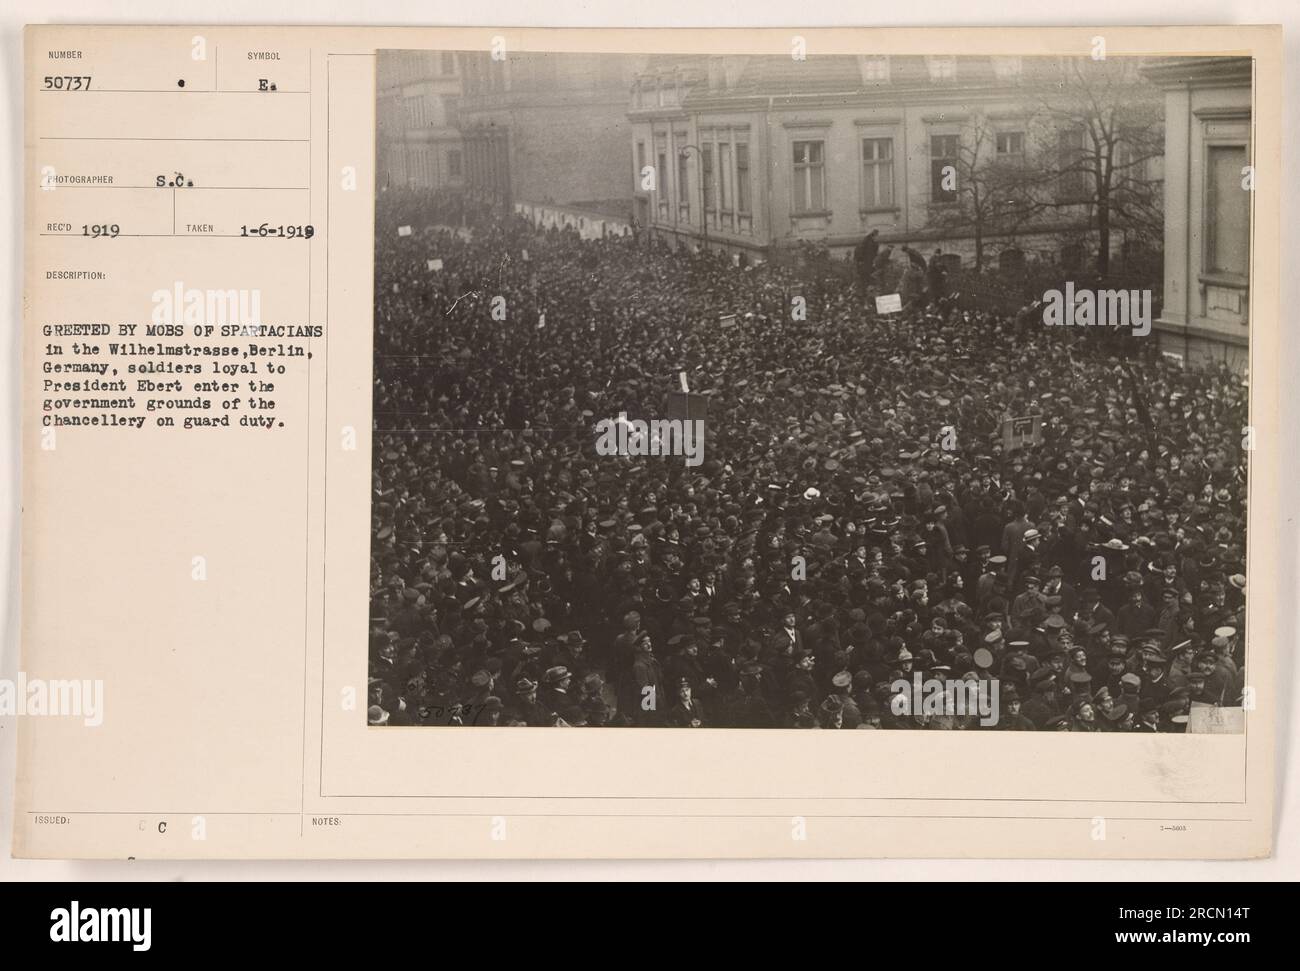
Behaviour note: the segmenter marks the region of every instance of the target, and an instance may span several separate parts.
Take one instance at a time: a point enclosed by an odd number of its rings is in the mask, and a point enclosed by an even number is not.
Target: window
[[[1025,134],[1021,131],[1003,131],[995,133],[994,142],[996,161],[1006,167],[995,173],[990,186],[995,206],[1001,209],[1014,209],[1024,204],[1027,200],[1022,172],[1022,168],[1025,157]]]
[[[449,150],[447,154],[447,164],[448,174],[450,178],[460,178],[462,174],[462,154],[460,150]]]
[[[1248,164],[1245,145],[1213,145],[1208,148],[1207,166],[1206,245],[1206,271],[1246,277],[1249,263],[1249,193],[1242,188],[1242,170]]]
[[[954,80],[956,73],[956,60],[954,56],[934,56],[926,59],[930,77],[932,81]]]
[[[1141,183],[1151,177],[1150,169],[1153,155],[1158,155],[1158,149],[1153,148],[1151,133],[1147,131],[1126,127],[1120,130],[1120,136],[1116,146],[1115,161],[1113,165],[1119,183]]]
[[[689,197],[688,188],[689,184],[688,171],[689,157],[687,151],[679,150],[677,158],[677,196],[681,214],[689,220]],[[677,141],[680,146],[685,138],[679,137]]]
[[[640,190],[642,182],[646,165],[646,144],[642,141],[636,142],[636,171],[635,175],[636,185]]]
[[[991,58],[993,70],[996,77],[1007,80],[1019,77],[1022,71],[1022,59],[1018,56],[996,56]]]
[[[741,142],[736,144],[736,174],[737,196],[737,209],[739,213],[746,214],[751,211],[750,200],[750,174],[749,147],[747,143]]]
[[[858,58],[861,77],[864,82],[888,82],[890,78],[890,64],[888,56],[876,56],[866,55]]]
[[[666,217],[668,210],[668,198],[667,189],[662,180],[666,180],[669,170],[666,163],[666,151],[660,147],[657,152],[657,169],[655,173],[655,186],[659,212]]]
[[[820,212],[825,210],[824,142],[819,139],[793,142],[794,188],[794,204],[796,212]]]
[[[732,207],[733,195],[731,182],[732,178],[732,147],[728,142],[723,142],[718,145],[720,195],[720,208],[725,211],[730,211]]]
[[[865,209],[893,207],[893,159],[891,138],[863,138],[862,143],[862,206]]]
[[[723,58],[719,56],[712,56],[708,58],[708,85],[711,90],[715,90],[723,86],[725,78],[725,74]]]
[[[931,202],[938,203],[956,202],[957,196],[955,174],[958,161],[959,136],[955,134],[931,135]]]
[[[704,203],[706,210],[713,210],[715,202],[714,169],[712,147],[706,144],[701,150],[701,161],[703,173],[704,193],[705,199]]]
[[[1081,128],[1060,130],[1057,134],[1057,162],[1059,174],[1057,188],[1057,201],[1082,201],[1086,195],[1086,181],[1083,161],[1085,132]]]
[[[1024,133],[1016,131],[996,133],[995,145],[996,155],[1001,159],[1022,159],[1024,154]]]

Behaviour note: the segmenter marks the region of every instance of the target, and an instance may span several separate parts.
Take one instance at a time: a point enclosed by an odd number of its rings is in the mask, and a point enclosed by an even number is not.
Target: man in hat
[[[552,727],[555,723],[555,713],[540,702],[538,695],[538,683],[525,677],[515,682],[516,710],[529,727]]]
[[[560,645],[552,657],[552,665],[565,667],[573,678],[580,683],[591,670],[591,665],[587,656],[587,642],[580,631],[574,630],[561,635],[559,639]]]
[[[1135,582],[1125,580],[1128,591],[1128,602],[1119,609],[1117,616],[1118,631],[1129,637],[1134,637],[1153,626],[1157,618],[1155,609],[1146,603],[1141,584],[1141,579],[1138,575]]]
[[[629,703],[621,706],[629,713],[638,726],[646,727],[661,724],[663,719],[663,710],[670,700],[666,695],[661,695],[665,684],[660,663],[654,653],[650,635],[645,634],[636,642],[630,682]]]
[[[976,605],[976,611],[981,614],[986,613],[990,602],[1000,591],[1008,586],[1007,574],[1005,570],[1008,559],[1001,554],[989,557],[984,572],[978,579],[975,587]]]
[[[613,641],[606,673],[607,678],[616,683],[623,681],[630,673],[635,651],[635,646],[644,633],[642,626],[642,616],[639,610],[629,610],[622,617],[622,631]]]
[[[991,554],[990,546],[986,544],[977,546],[974,557],[961,567],[962,588],[970,594],[977,594],[977,588],[980,578],[988,571],[988,564]]]
[[[1064,580],[1064,569],[1059,565],[1053,565],[1048,569],[1046,582],[1043,588],[1043,593],[1046,598],[1058,597],[1059,614],[1068,620],[1074,618],[1078,608],[1078,597],[1073,587]]]
[[[1102,730],[1106,732],[1128,732],[1133,730],[1134,712],[1124,703],[1115,703],[1102,711],[1102,717],[1098,723]]]
[[[689,728],[708,727],[703,705],[694,695],[690,680],[684,677],[676,680],[676,697],[672,706],[665,717],[664,724],[670,727]]]
[[[1172,687],[1167,678],[1168,664],[1163,654],[1152,644],[1148,643],[1142,650],[1141,656],[1143,684],[1141,690],[1141,698],[1153,700],[1160,704],[1168,700]]]
[[[796,652],[804,651],[804,634],[797,626],[797,617],[795,611],[789,610],[783,614],[781,629],[775,632],[770,639],[770,647],[777,656],[793,657]]]
[[[1022,698],[1018,689],[1011,684],[1002,688],[999,700],[999,719],[994,729],[1005,731],[1037,731],[1037,725],[1022,713]]]
[[[1046,597],[1041,591],[1041,580],[1038,576],[1028,575],[1025,579],[1025,591],[1016,597],[1012,602],[1011,618],[1014,625],[1027,629],[1037,628],[1047,615]]]
[[[1116,623],[1114,614],[1102,604],[1099,591],[1094,587],[1086,587],[1080,595],[1080,605],[1073,617],[1073,626],[1076,633],[1086,633],[1095,628],[1114,631]]]
[[[1101,728],[1097,721],[1096,710],[1093,700],[1086,692],[1080,692],[1072,703],[1070,712],[1071,722],[1071,732],[1100,732]]]
[[[504,708],[502,699],[495,696],[488,696],[476,710],[471,711],[467,723],[479,727],[495,727],[501,724]]]
[[[1024,503],[1018,500],[1011,500],[1006,506],[1011,518],[1002,529],[1001,549],[1007,560],[1007,572],[1014,583],[1018,561],[1023,550],[1025,534],[1034,528],[1028,517]]]
[[[872,229],[857,245],[854,250],[854,262],[858,286],[864,291],[871,283],[879,248],[878,239],[879,229]]]
[[[1057,695],[1057,673],[1045,667],[1039,669],[1031,679],[1032,697],[1023,704],[1022,713],[1040,730],[1045,728],[1049,720],[1062,714]]]
[[[791,693],[788,710],[783,720],[783,726],[787,728],[808,729],[821,727],[816,713],[811,710],[811,696],[802,691],[796,690]]]
[[[823,701],[818,711],[819,726],[824,729],[841,729],[845,727],[843,716],[843,702],[838,694],[830,694]]]
[[[795,693],[801,693],[807,696],[809,700],[815,699],[819,694],[813,674],[815,666],[815,656],[809,651],[797,651],[792,658],[793,665],[786,678],[785,687],[787,698],[792,698]]]
[[[570,692],[573,676],[566,666],[556,665],[547,669],[543,676],[539,699],[551,712],[565,712],[576,702]]]
[[[727,726],[738,728],[762,728],[773,727],[775,723],[774,715],[764,694],[762,684],[767,673],[761,664],[751,662],[741,668],[736,688],[724,701]]]
[[[852,695],[853,675],[847,670],[841,670],[834,675],[831,680],[831,694],[839,699],[842,728],[853,730],[858,728],[862,722],[862,715],[857,703]]]

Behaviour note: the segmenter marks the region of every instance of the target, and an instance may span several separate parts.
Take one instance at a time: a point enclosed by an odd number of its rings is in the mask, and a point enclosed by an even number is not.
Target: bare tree
[[[1057,78],[1039,96],[1035,113],[1039,117],[1036,177],[1027,180],[1028,191],[1022,202],[1025,216],[1085,207],[1098,238],[1097,272],[1105,277],[1110,271],[1111,236],[1117,229],[1132,232],[1139,239],[1159,239],[1163,223],[1163,203],[1160,180],[1153,175],[1156,160],[1163,156],[1164,138],[1162,100],[1158,90],[1138,74],[1139,62],[1133,58],[1101,60],[1063,58]]]
[[[941,173],[942,184],[950,187],[950,199],[947,204],[935,207],[928,224],[949,233],[968,232],[973,236],[976,272],[983,269],[985,244],[989,237],[1014,233],[1032,213],[1031,207],[1020,196],[1029,174],[1025,154],[1025,132],[999,132],[984,115],[978,115],[960,134],[950,173]]]

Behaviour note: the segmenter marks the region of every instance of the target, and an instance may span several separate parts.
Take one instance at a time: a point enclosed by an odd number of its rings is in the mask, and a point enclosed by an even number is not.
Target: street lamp
[[[706,190],[705,173],[703,167],[703,152],[696,144],[685,144],[679,148],[679,157],[687,155],[688,150],[694,149],[697,153],[698,159],[697,168],[699,173],[700,193],[701,200],[700,209],[703,245],[706,252],[708,248],[707,215],[706,202]]]

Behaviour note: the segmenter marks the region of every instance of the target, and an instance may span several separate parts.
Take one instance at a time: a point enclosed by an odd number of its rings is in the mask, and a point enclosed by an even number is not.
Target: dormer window
[[[996,56],[991,58],[993,70],[996,77],[1006,80],[1015,79],[1021,75],[1023,67],[1022,58],[1018,56]]]
[[[868,83],[888,82],[890,78],[890,64],[888,56],[878,55],[860,55],[858,60],[862,81]]]
[[[929,74],[932,81],[943,81],[955,79],[956,71],[956,61],[955,56],[931,56],[926,58]]]

